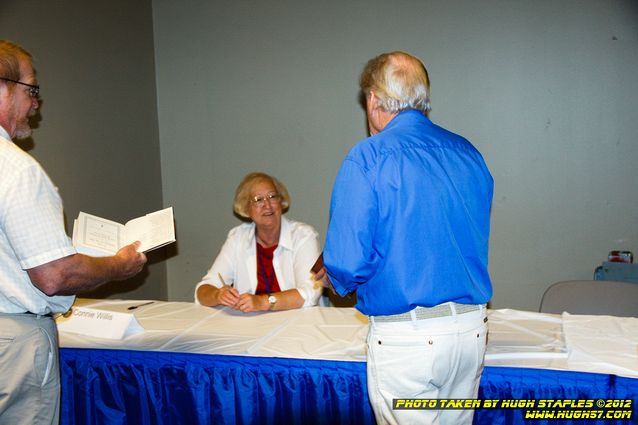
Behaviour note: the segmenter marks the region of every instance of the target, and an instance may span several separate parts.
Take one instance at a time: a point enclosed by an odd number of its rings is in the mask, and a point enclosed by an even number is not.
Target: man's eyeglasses
[[[266,201],[269,201],[271,203],[279,203],[281,200],[281,196],[277,193],[272,192],[265,195],[258,195],[251,198],[251,202],[253,202],[256,206],[260,208],[264,207]]]
[[[15,80],[10,79],[2,77],[0,77],[0,80],[2,80],[22,85],[29,87],[29,95],[32,97],[37,98],[39,95],[40,89],[39,85],[34,85]]]

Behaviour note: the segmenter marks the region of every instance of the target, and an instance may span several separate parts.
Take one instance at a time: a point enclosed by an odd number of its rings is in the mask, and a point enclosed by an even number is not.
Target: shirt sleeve
[[[235,269],[235,264],[234,255],[238,241],[233,235],[231,230],[220,252],[210,268],[200,282],[195,287],[195,304],[201,304],[197,296],[197,291],[200,286],[205,285],[210,285],[219,288],[223,285],[222,284],[219,278],[220,273],[227,285],[234,283]]]
[[[62,202],[56,188],[39,165],[35,164],[24,169],[17,175],[5,200],[10,199],[6,214],[3,218],[7,237],[23,269],[27,270],[72,254],[77,253],[65,231],[63,217]]]
[[[330,218],[324,251],[324,264],[337,293],[343,296],[356,290],[358,284],[367,282],[376,272],[379,260],[378,255],[375,251],[373,244],[378,217],[376,194],[369,180],[369,176],[362,167],[346,157],[337,176],[333,190],[330,209]]]
[[[322,287],[315,288],[314,280],[312,278],[310,270],[312,266],[320,254],[320,247],[317,233],[313,229],[311,233],[305,238],[301,242],[298,246],[294,248],[294,271],[296,288],[304,300],[304,307],[312,306],[316,305],[322,292]]]

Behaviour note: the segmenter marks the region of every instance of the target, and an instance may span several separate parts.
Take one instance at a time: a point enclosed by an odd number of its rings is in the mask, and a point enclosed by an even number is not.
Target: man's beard
[[[15,134],[14,138],[18,140],[23,139],[25,139],[31,136],[32,132],[32,130],[28,123],[25,125],[21,125],[16,128]]]
[[[28,115],[22,121],[18,123],[15,131],[14,138],[18,140],[25,139],[30,137],[32,133],[32,129],[29,123],[29,118],[35,115],[37,111],[35,109],[31,109]]]

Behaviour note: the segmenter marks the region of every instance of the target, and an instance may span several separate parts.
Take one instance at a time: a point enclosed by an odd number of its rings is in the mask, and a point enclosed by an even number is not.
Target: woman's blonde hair
[[[260,182],[268,182],[272,184],[277,192],[281,197],[282,212],[286,212],[290,205],[290,197],[286,187],[278,180],[274,177],[262,172],[253,172],[246,175],[242,180],[236,189],[233,206],[234,212],[242,217],[246,218],[250,217],[248,213],[249,209],[251,192],[254,185]]]

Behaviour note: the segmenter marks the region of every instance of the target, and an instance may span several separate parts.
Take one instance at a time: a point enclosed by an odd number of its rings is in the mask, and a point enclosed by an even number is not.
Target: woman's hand
[[[240,300],[240,296],[238,291],[232,286],[225,285],[218,289],[216,296],[217,296],[218,305],[223,305],[228,306],[232,308],[237,308],[236,305]]]
[[[262,311],[267,311],[270,306],[268,302],[268,295],[256,295],[245,293],[240,295],[237,304],[232,307],[245,313],[251,312]]]

